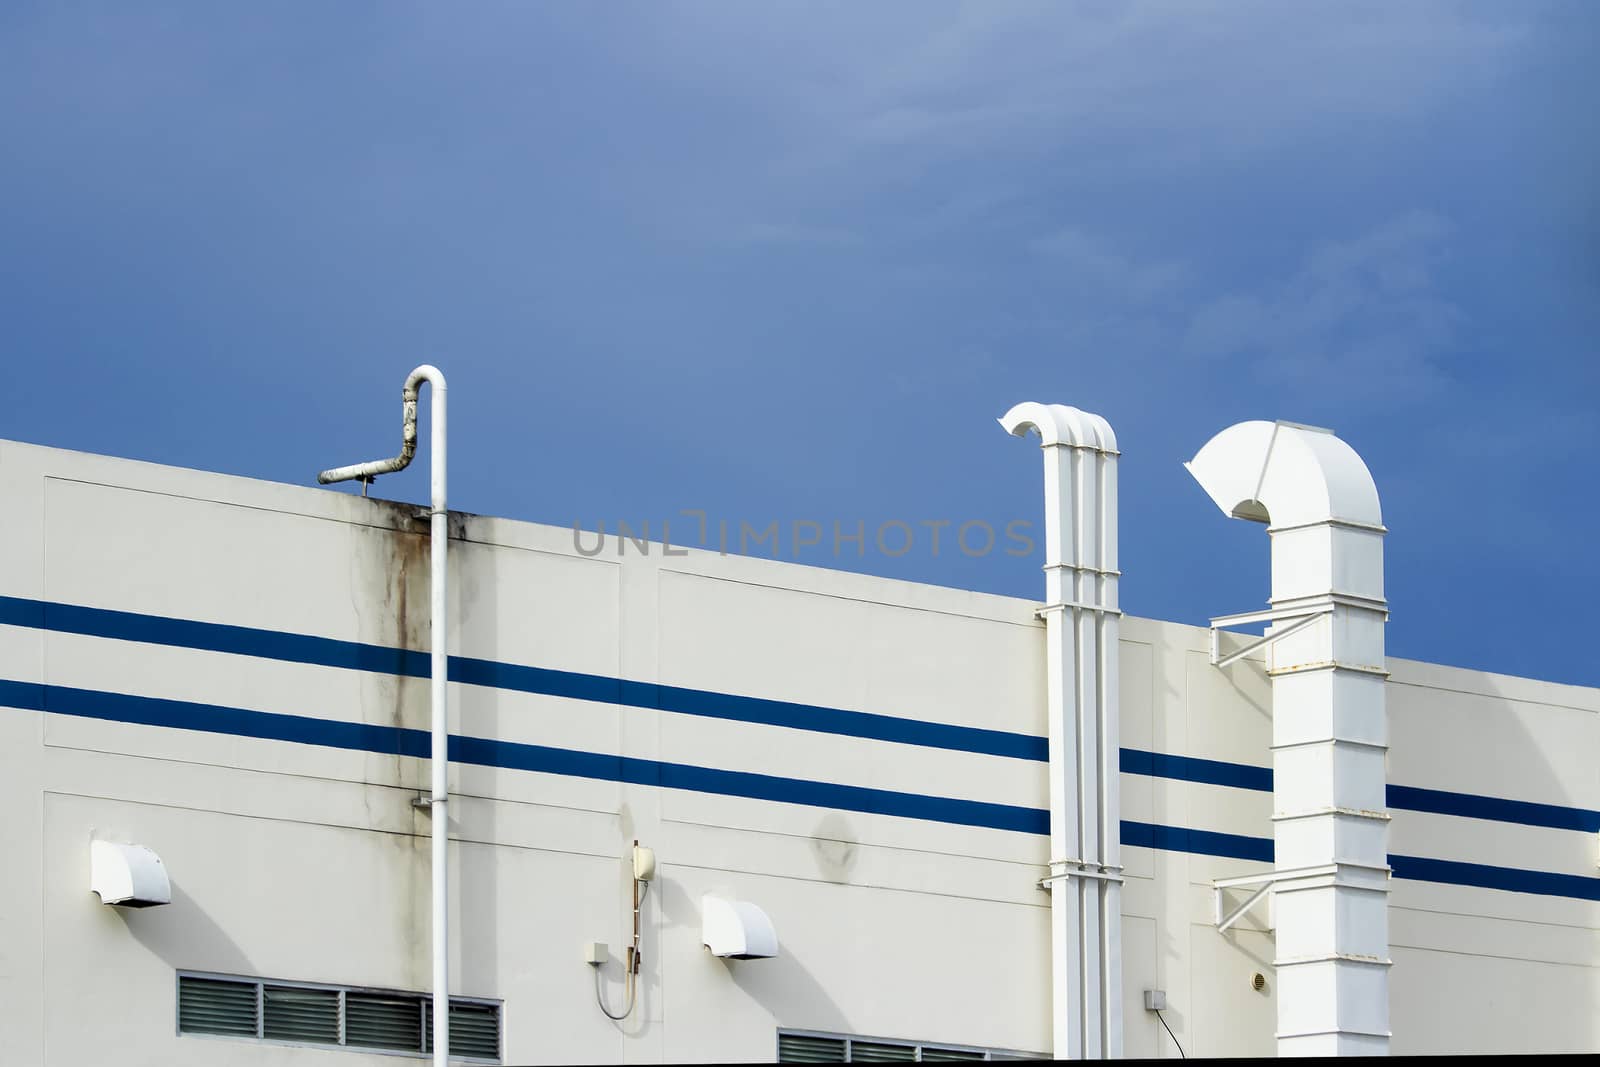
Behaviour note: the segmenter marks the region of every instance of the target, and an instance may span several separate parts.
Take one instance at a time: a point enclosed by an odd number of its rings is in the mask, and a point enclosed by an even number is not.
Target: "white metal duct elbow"
[[[1034,402],[1016,404],[999,421],[1006,432],[1015,436],[1025,436],[1032,430],[1039,434],[1042,447],[1061,445],[1110,452],[1117,452],[1116,438],[1107,420],[1100,416],[1066,405],[1047,405]]]
[[[1248,421],[1233,425],[1214,436],[1185,467],[1221,510],[1231,517],[1269,523],[1273,529],[1286,529],[1328,522],[1381,529],[1382,519],[1377,490],[1366,464],[1352,448],[1330,431],[1286,422]]]
[[[99,896],[103,904],[139,908],[164,905],[171,903],[170,881],[163,863],[155,852],[145,847],[96,839],[91,841],[91,890]]]
[[[772,922],[762,909],[751,903],[707,894],[702,897],[702,926],[703,944],[717,957],[742,960],[777,957],[779,953],[779,945]]]

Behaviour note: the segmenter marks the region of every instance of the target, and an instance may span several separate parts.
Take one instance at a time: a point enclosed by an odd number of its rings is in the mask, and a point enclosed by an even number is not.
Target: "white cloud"
[[[1189,355],[1219,361],[1234,361],[1271,380],[1340,392],[1365,391],[1388,403],[1431,395],[1450,380],[1445,361],[1465,316],[1461,309],[1441,295],[1435,283],[1436,267],[1446,257],[1452,228],[1445,219],[1425,212],[1408,212],[1351,239],[1326,243],[1312,250],[1286,279],[1252,291],[1218,294],[1200,302],[1189,316],[1180,347]]]
[[[1288,397],[1360,398],[1365,406],[1391,407],[1436,400],[1454,384],[1448,364],[1467,314],[1445,295],[1437,273],[1449,257],[1452,228],[1446,219],[1426,212],[1408,212],[1345,239],[1316,243],[1285,264],[1280,274],[1267,280],[1219,284],[1207,261],[1140,257],[1118,249],[1117,241],[1071,226],[1032,242],[1048,291],[1060,295],[1054,315],[1033,325],[1055,336],[1066,351],[1099,352],[1170,374],[1201,375],[1218,380],[1239,375]]]
[[[801,135],[792,147],[821,163],[853,158],[862,151],[922,149],[958,154],[1022,147],[1042,137],[1056,143],[1161,131],[1171,151],[1260,151],[1308,126],[1330,121],[1377,121],[1422,115],[1463,87],[1498,76],[1502,57],[1526,37],[1515,12],[1421,3],[1373,3],[1328,7],[1236,0],[1174,4],[1157,0],[1103,5],[1015,0],[975,3],[672,6],[660,62],[704,61],[703,76],[772,104],[772,116]]]
[[[1124,302],[1143,303],[1173,292],[1185,279],[1187,272],[1180,264],[1165,261],[1143,262],[1116,251],[1079,229],[1068,227],[1036,240],[1033,247],[1048,260],[1051,266],[1076,285]]]
[[[798,229],[845,229],[875,243],[922,235],[923,201],[906,198],[907,189],[994,187],[1024,176],[1035,196],[1043,174],[1118,182],[1136,174],[1182,174],[1188,182],[1343,138],[1358,129],[1405,127],[1432,115],[1466,92],[1506,76],[1528,35],[1519,9],[1423,3],[1356,3],[1330,7],[1252,0],[1103,3],[1009,0],[916,3],[673,4],[637,10],[615,62],[641,67],[706,99],[734,102],[732,112],[718,111],[720,134],[705,160],[693,155],[680,163],[691,174],[675,183],[657,172],[650,192],[666,213],[718,241],[774,217]]]

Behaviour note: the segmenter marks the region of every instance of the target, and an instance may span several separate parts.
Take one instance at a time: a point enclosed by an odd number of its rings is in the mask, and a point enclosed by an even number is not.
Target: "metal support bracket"
[[[1329,864],[1320,866],[1280,870],[1262,874],[1215,880],[1212,884],[1214,896],[1214,922],[1219,933],[1224,932],[1238,921],[1280,882],[1333,875],[1339,872],[1339,864]],[[1245,901],[1230,912],[1225,913],[1224,890],[1240,887],[1259,886]]]
[[[1050,863],[1051,874],[1037,882],[1039,889],[1048,889],[1053,883],[1072,878],[1083,878],[1120,883],[1124,882],[1123,867],[1090,863],[1078,860],[1064,860]]]
[[[1057,603],[1046,604],[1035,610],[1035,616],[1042,619],[1052,612],[1071,610],[1081,610],[1108,615],[1120,616],[1123,614],[1121,610],[1104,606],[1070,601],[1065,601]]]
[[[1336,604],[1329,603],[1310,608],[1299,608],[1246,613],[1213,618],[1210,622],[1210,663],[1220,669],[1228,666],[1259,649],[1310,626],[1324,616],[1334,613]],[[1289,622],[1288,626],[1264,636],[1225,656],[1220,652],[1220,635],[1225,627],[1265,623],[1278,623]]]

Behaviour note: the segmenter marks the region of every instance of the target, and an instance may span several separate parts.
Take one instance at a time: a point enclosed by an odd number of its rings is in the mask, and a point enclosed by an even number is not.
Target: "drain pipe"
[[[1214,436],[1185,467],[1229,517],[1268,523],[1271,551],[1271,610],[1245,618],[1268,623],[1272,718],[1274,876],[1271,884],[1276,914],[1277,1048],[1280,1055],[1386,1055],[1390,1040],[1386,775],[1387,734],[1382,520],[1376,487],[1360,455],[1329,431],[1283,422],[1239,422]],[[1223,668],[1238,656],[1213,658]]]
[[[1026,403],[1013,407],[999,422],[1013,436],[1038,433],[1045,458],[1046,602],[1039,611],[1046,627],[1051,861],[1045,884],[1051,891],[1053,1056],[1058,1059],[1121,1058],[1123,1050],[1121,955],[1120,764],[1118,684],[1120,621],[1117,558],[1117,444],[1105,419],[1067,406]]]
[[[396,457],[323,471],[317,476],[321,485],[355,479],[366,485],[380,475],[407,468],[416,451],[418,391],[424,380],[431,385],[431,503],[430,507],[431,561],[430,601],[431,791],[429,806],[431,821],[433,1063],[438,1067],[447,1067],[449,1056],[448,842],[447,571],[448,520],[446,482],[446,380],[435,366],[424,364],[411,371],[403,387],[403,436],[401,453]]]

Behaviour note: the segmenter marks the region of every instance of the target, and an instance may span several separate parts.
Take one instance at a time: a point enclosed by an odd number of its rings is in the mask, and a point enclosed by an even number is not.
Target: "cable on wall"
[[[1154,1012],[1168,1033],[1180,1053],[1180,1058],[1186,1059],[1186,1054],[1175,1036],[1166,1022],[1160,1010]]]
[[[620,1022],[630,1015],[636,1004],[638,978],[641,962],[640,944],[641,936],[641,904],[648,894],[650,882],[655,877],[655,857],[652,850],[642,847],[634,840],[632,854],[632,937],[625,961],[625,1005],[620,1014],[611,1012],[605,1002],[601,982],[601,964],[605,955],[604,945],[596,944],[592,947],[589,962],[595,974],[595,993],[597,1004],[604,1015],[611,1020]]]

